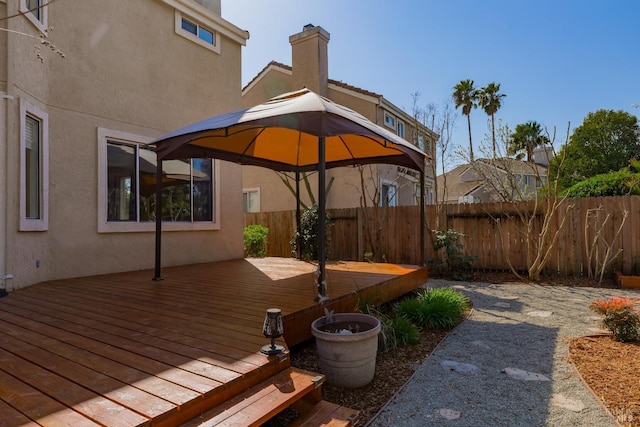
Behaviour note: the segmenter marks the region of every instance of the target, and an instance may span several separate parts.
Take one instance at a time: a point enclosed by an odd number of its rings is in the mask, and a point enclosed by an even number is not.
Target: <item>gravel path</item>
[[[392,426],[510,426],[545,426],[562,427],[587,426],[608,427],[616,425],[584,385],[573,368],[567,361],[569,338],[599,333],[599,317],[587,307],[593,300],[617,296],[640,297],[640,291],[592,288],[539,286],[535,285],[471,283],[429,280],[428,287],[448,286],[461,291],[473,301],[473,311],[470,318],[449,334],[396,397],[390,401],[368,425],[373,427]]]

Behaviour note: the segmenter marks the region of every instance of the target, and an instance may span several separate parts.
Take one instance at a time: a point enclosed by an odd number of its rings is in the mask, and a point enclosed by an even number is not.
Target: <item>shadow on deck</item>
[[[413,266],[348,262],[328,263],[327,270],[329,301],[322,305],[316,304],[315,266],[295,259],[266,258],[229,261],[165,268],[162,281],[152,281],[153,271],[143,271],[51,281],[21,289],[0,300],[0,319],[4,332],[0,345],[0,417],[4,425],[154,425],[178,425],[194,417],[289,368],[289,358],[265,357],[259,349],[269,341],[261,335],[266,308],[277,307],[283,311],[286,344],[292,346],[312,337],[309,324],[329,307],[337,312],[353,312],[359,298],[376,304],[393,299],[425,283],[427,279],[426,269]]]

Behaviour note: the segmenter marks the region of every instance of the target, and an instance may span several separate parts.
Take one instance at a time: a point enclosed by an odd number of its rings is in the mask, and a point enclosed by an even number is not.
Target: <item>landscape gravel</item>
[[[602,333],[599,327],[600,318],[587,307],[595,300],[617,296],[639,297],[640,291],[613,289],[447,281],[443,280],[430,280],[425,287],[450,287],[460,291],[473,301],[473,310],[469,318],[449,334],[418,369],[406,385],[367,425],[372,427],[403,426],[443,426],[454,427],[504,426],[603,427],[616,426],[614,419],[599,403],[582,381],[574,368],[568,361],[568,343],[571,338]]]

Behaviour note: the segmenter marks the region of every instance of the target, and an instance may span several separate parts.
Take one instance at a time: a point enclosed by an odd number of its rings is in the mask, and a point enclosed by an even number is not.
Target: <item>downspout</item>
[[[9,53],[15,51],[13,44],[15,35],[10,31],[6,33],[5,59],[6,93],[0,91],[0,129],[4,129],[0,138],[1,145],[0,154],[0,168],[2,172],[0,179],[0,229],[1,233],[0,240],[0,297],[7,295],[7,280],[12,279],[13,275],[8,273],[8,269],[12,267],[9,250],[9,239],[15,240],[15,231],[11,230],[9,225],[11,214],[10,209],[12,209],[10,184],[9,173],[9,142],[13,132],[10,127],[15,130],[15,126],[9,126],[10,117],[17,117],[13,103],[14,98],[14,82],[15,58]],[[5,28],[10,29],[12,20],[5,21]],[[9,4],[6,4],[6,11],[9,12]],[[20,187],[16,187],[17,195]]]
[[[6,280],[14,277],[10,274],[7,274],[7,240],[9,231],[8,218],[9,195],[8,182],[8,170],[7,166],[8,158],[8,144],[4,143],[0,152],[0,164],[4,172],[0,178],[0,192],[1,196],[0,209],[0,217],[4,231],[0,239],[0,298],[8,295]],[[0,92],[0,129],[4,129],[2,139],[6,142],[9,140],[8,119],[8,110],[7,106],[8,102],[14,98],[13,96]]]
[[[153,280],[156,281],[162,280],[161,273],[161,246],[162,224],[162,160],[157,157],[156,174],[156,189],[155,196],[156,200],[155,213],[155,221],[156,225],[155,230],[155,270]]]

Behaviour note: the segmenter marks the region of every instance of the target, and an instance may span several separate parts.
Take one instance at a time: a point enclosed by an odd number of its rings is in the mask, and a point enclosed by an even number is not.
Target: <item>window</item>
[[[431,141],[429,138],[425,138],[421,135],[418,135],[418,147],[422,150],[427,154],[431,155],[432,148],[431,145]]]
[[[99,198],[98,227],[100,232],[133,231],[150,231],[154,229],[156,200],[155,192],[156,182],[156,156],[152,149],[146,145],[150,140],[121,132],[99,129],[99,141],[100,149],[99,172],[102,179],[99,183]],[[182,159],[164,161],[162,165],[163,193],[162,220],[168,230],[217,229],[217,204],[218,184],[216,163],[210,159]]]
[[[260,212],[260,192],[259,188],[254,188],[250,189],[243,189],[243,213],[256,212]]]
[[[387,113],[385,111],[384,116],[384,121],[385,125],[393,129],[395,129],[395,118]]]
[[[210,44],[215,45],[215,38],[213,32],[206,29],[182,17],[182,29],[196,36],[200,39]]]
[[[397,126],[397,135],[401,137],[404,137],[404,123],[398,121]]]
[[[395,184],[388,182],[382,182],[380,191],[381,195],[380,200],[380,206],[385,207],[391,207],[396,206],[397,188]]]
[[[20,0],[20,12],[24,13],[24,16],[35,26],[36,26],[41,33],[46,34],[48,27],[48,10],[47,6],[48,0]]]
[[[546,185],[546,176],[542,176],[540,177],[536,177],[536,188],[538,188],[538,189]]]
[[[212,30],[200,24],[195,20],[184,16],[178,11],[176,9],[175,16],[175,32],[180,35],[200,45],[217,53],[221,52],[220,51],[217,41],[216,33]]]
[[[41,173],[41,163],[40,159],[41,147],[41,122],[27,113],[25,120],[25,144],[24,148],[25,168],[25,217],[29,219],[41,219],[41,183],[40,179]]]
[[[43,231],[48,229],[48,199],[49,195],[48,170],[48,116],[45,112],[21,99],[20,108],[21,112],[20,123],[21,132],[20,141],[21,154],[20,165],[20,231]]]

